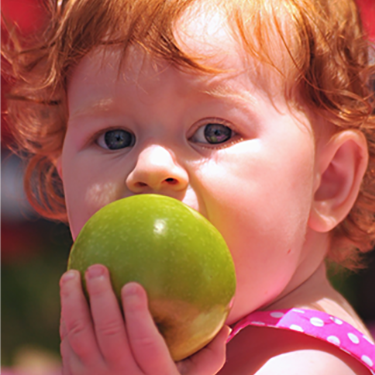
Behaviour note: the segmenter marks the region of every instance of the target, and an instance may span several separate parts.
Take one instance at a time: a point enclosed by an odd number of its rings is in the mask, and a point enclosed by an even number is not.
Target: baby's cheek
[[[69,216],[71,227],[74,223],[74,233],[77,234],[89,218],[96,212],[103,207],[116,200],[123,198],[125,194],[123,190],[118,188],[118,184],[111,182],[106,182],[96,182],[86,184],[80,190],[78,182],[77,186],[77,190],[71,193],[67,200],[69,208]]]
[[[84,198],[85,206],[88,207],[90,212],[94,213],[101,208],[110,203],[120,198],[117,193],[116,184],[111,182],[96,182],[87,187],[87,190]]]

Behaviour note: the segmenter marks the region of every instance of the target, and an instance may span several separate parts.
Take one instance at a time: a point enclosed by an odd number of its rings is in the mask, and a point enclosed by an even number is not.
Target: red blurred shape
[[[370,40],[374,41],[375,43],[375,0],[357,0],[357,3],[360,9],[363,22],[365,28],[368,34]]]
[[[11,25],[13,24],[17,25],[18,29],[21,34],[28,35],[32,34],[42,27],[46,20],[47,14],[46,9],[42,4],[42,0],[2,0],[1,5],[1,10],[4,17]],[[3,116],[6,105],[6,99],[4,94],[9,90],[9,85],[12,83],[8,81],[8,77],[4,77],[2,73],[1,82],[1,101],[2,125],[1,140],[2,148],[6,148],[12,141],[12,138],[4,116]],[[2,34],[2,42],[7,41],[7,32],[3,22],[1,28]],[[2,59],[2,64],[6,64],[6,62]]]
[[[15,224],[7,223],[3,220],[1,224],[1,245],[2,249],[1,256],[2,263],[6,264],[14,262],[26,261],[39,253],[41,248],[42,238],[40,231],[38,229],[37,225],[33,225],[26,221]]]
[[[1,7],[2,11],[6,18],[17,24],[20,29],[23,33],[31,33],[35,31],[42,26],[45,20],[46,15],[45,11],[47,10],[42,6],[41,0],[2,0]]]

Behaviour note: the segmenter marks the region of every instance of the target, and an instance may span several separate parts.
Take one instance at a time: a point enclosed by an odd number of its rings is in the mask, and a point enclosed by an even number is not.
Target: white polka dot
[[[303,328],[297,325],[293,324],[289,326],[289,328],[296,331],[303,332],[304,332]]]
[[[251,324],[260,326],[264,326],[266,324],[264,322],[258,321],[252,321]]]
[[[335,336],[329,336],[328,338],[327,336],[327,341],[335,345],[339,346],[340,344],[341,343],[339,338]]]
[[[371,367],[375,364],[373,362],[368,356],[364,355],[363,355],[361,358],[363,362],[367,364],[367,365]]]
[[[304,310],[300,310],[300,309],[293,308],[292,310],[293,312],[302,313],[304,314],[306,312]]]
[[[352,333],[348,333],[348,336],[351,341],[355,344],[358,344],[359,343],[359,339],[356,335]]]
[[[324,326],[324,322],[320,318],[314,317],[310,319],[310,323],[315,326],[318,327],[322,327]]]
[[[271,317],[276,318],[280,318],[284,316],[284,313],[280,312],[271,312],[270,315]]]
[[[343,323],[341,320],[335,317],[331,317],[331,320],[335,323],[339,325],[342,325]]]

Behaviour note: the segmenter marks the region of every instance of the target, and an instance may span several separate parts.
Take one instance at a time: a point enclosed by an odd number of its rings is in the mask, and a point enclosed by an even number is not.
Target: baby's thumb
[[[182,375],[213,375],[219,372],[222,367],[224,366],[226,358],[226,342],[231,330],[228,326],[224,326],[210,343],[195,354],[187,359],[178,363],[177,366],[181,374]]]

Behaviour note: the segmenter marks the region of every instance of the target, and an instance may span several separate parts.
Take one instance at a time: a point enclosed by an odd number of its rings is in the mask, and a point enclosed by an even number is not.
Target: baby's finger
[[[125,323],[117,300],[112,288],[108,270],[103,265],[97,264],[89,267],[86,273],[86,280],[90,298],[90,302],[91,312],[94,324],[97,339],[102,355],[106,361],[119,365],[120,363],[125,364],[131,369],[132,363],[135,365],[128,342],[125,327]]]
[[[62,359],[62,375],[73,375],[72,368],[76,368],[81,367],[81,365],[76,355],[73,351],[70,346],[69,341],[66,336],[66,338],[61,341],[60,346],[60,351]]]
[[[226,341],[230,333],[230,329],[228,326],[224,326],[214,339],[206,346],[197,353],[189,358],[177,364],[177,367],[182,375],[199,375],[216,374],[224,365],[226,358]]]
[[[122,298],[125,315],[126,327],[131,348],[137,362],[142,371],[146,374],[178,374],[177,369],[171,357],[164,339],[159,332],[148,309],[147,298],[146,291],[138,284],[133,282],[125,285],[122,290]]]
[[[60,350],[62,361],[62,375],[71,375],[70,364],[72,356],[75,356],[72,350],[71,349],[69,342],[67,338],[67,329],[65,323],[61,317],[60,322],[60,338],[61,336]]]
[[[62,319],[65,324],[67,338],[72,349],[81,360],[88,363],[95,361],[101,358],[101,356],[96,341],[88,305],[82,290],[80,276],[79,272],[75,270],[70,270],[63,275],[60,282],[61,294]]]

